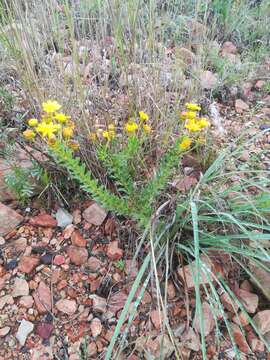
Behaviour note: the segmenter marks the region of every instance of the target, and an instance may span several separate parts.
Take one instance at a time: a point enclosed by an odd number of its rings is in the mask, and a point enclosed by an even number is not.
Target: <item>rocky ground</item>
[[[132,224],[128,222],[121,223],[91,200],[75,205],[68,212],[60,207],[47,212],[35,201],[26,209],[19,208],[1,180],[11,166],[0,161],[0,201],[0,251],[0,360],[19,359],[43,360],[48,359],[103,359],[105,353],[139,267],[140,263],[132,262],[136,237],[133,233]],[[270,129],[270,97],[262,91],[263,81],[257,79],[244,85],[241,98],[232,93],[228,102],[212,104],[210,108],[210,117],[213,124],[213,137],[221,144],[233,143],[242,132],[245,140],[264,130]],[[199,332],[200,328],[198,319],[194,318],[195,309],[194,288],[189,266],[184,266],[185,276],[182,267],[178,268],[175,276],[168,282],[168,314],[176,345],[184,359],[201,359]],[[161,336],[163,319],[158,310],[154,284],[145,293],[129,332],[127,347],[121,359],[136,360],[159,356],[162,342],[164,359],[174,359],[174,348],[168,335]],[[242,281],[237,268],[225,255],[213,253],[211,265],[214,271],[220,272],[230,280],[235,293],[266,339],[270,342],[270,297],[264,296],[247,280]],[[225,308],[237,344],[242,354],[242,359],[270,359],[263,343],[255,334],[247,319],[235,304],[231,304],[225,293],[219,296]],[[218,347],[215,336],[215,322],[208,302],[203,300],[207,354],[208,359],[234,359],[235,355],[225,330]],[[234,166],[245,163],[253,155],[259,156],[258,166],[268,170],[270,165],[269,151],[270,135],[266,133],[256,142],[246,147]],[[180,186],[180,191],[186,191],[194,183],[187,174],[184,185]],[[270,276],[262,273],[262,281],[269,290]],[[184,283],[191,296],[187,307],[183,285]],[[23,166],[29,166],[25,154],[17,160]],[[245,331],[245,337],[240,331],[241,326]],[[218,318],[222,324],[222,313]],[[234,307],[239,312],[236,317]]]

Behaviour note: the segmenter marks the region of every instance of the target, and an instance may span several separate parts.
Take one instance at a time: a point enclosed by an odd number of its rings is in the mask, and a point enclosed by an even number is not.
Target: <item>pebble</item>
[[[20,260],[18,267],[18,270],[23,273],[29,274],[30,273],[36,268],[39,263],[39,258],[32,256],[23,256]]]
[[[123,256],[123,251],[122,249],[118,247],[118,241],[116,240],[111,242],[110,242],[107,249],[107,255],[111,261],[112,260],[115,261],[121,259]]]
[[[49,253],[45,253],[47,254],[41,256],[40,259],[40,261],[42,264],[49,265],[52,263],[53,258],[53,254]]]
[[[69,212],[62,208],[59,208],[56,213],[56,217],[57,225],[58,226],[62,228],[64,228],[69,225],[71,225],[73,221],[73,217]]]
[[[42,281],[41,281],[38,286],[37,290],[34,292],[33,296],[37,310],[40,314],[44,314],[51,310],[52,306],[51,299],[51,292],[49,287]]]
[[[93,337],[96,337],[101,334],[102,330],[102,325],[100,319],[96,318],[94,318],[91,323],[90,327],[92,334]]]
[[[25,279],[17,278],[16,278],[14,282],[12,294],[13,298],[14,297],[26,296],[29,295],[29,287],[28,283]]]
[[[72,315],[76,312],[77,308],[77,304],[76,301],[72,300],[64,299],[60,299],[55,305],[58,310],[59,311],[64,313],[68,315]]]
[[[94,201],[85,211],[84,209],[83,215],[82,213],[84,219],[89,223],[96,226],[100,226],[103,222],[107,216],[107,211],[106,211],[96,203]]]
[[[93,301],[93,310],[94,312],[98,312],[105,313],[107,308],[107,303],[106,299],[101,297],[97,295],[90,295],[89,298],[91,298]]]
[[[27,308],[31,308],[33,305],[34,301],[32,296],[28,295],[26,296],[22,296],[20,299],[19,304],[24,307]]]
[[[20,324],[18,330],[16,334],[16,337],[19,342],[21,346],[25,346],[24,345],[29,334],[33,331],[34,327],[33,323],[30,322],[23,319]]]
[[[6,270],[13,270],[17,267],[18,263],[16,259],[12,259],[14,260],[11,260],[8,262],[7,263],[5,266]]]
[[[62,255],[56,255],[53,260],[53,264],[60,266],[61,265],[65,264],[65,257]]]
[[[39,215],[34,217],[29,220],[29,224],[34,226],[49,227],[55,227],[57,226],[57,222],[51,215],[47,214],[41,214]]]
[[[45,322],[41,322],[37,324],[36,329],[36,333],[43,339],[49,339],[54,329],[54,327],[52,323]]]
[[[86,263],[88,258],[88,253],[87,249],[81,247],[77,247],[77,246],[72,245],[68,247],[67,252],[67,253],[70,258],[71,262],[78,266]]]
[[[0,328],[0,337],[4,337],[9,333],[10,329],[11,328],[7,326],[3,328]]]
[[[102,264],[102,262],[100,260],[95,257],[91,256],[88,260],[87,262],[87,266],[91,272],[98,272],[98,271],[100,268]]]
[[[71,238],[72,245],[80,247],[85,247],[87,243],[86,241],[81,234],[79,230],[76,230],[72,233]]]

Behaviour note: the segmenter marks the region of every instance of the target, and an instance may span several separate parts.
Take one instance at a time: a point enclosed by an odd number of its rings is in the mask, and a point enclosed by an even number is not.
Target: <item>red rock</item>
[[[67,252],[67,253],[70,258],[71,262],[78,266],[86,263],[88,258],[88,252],[86,248],[79,247],[71,245],[71,246],[68,247]]]
[[[235,315],[232,319],[235,324],[240,325],[244,327],[248,325],[249,323],[249,321],[245,314],[241,311],[238,315],[239,316]]]
[[[12,209],[6,206],[0,202],[0,236],[3,236],[11,232],[15,228],[23,221],[23,217],[15,211]]]
[[[198,334],[190,327],[187,332],[185,332],[181,338],[182,341],[184,346],[196,352],[198,352],[199,351],[201,347],[200,338]]]
[[[221,295],[220,299],[224,307],[229,311],[233,313],[237,313],[237,312],[239,308],[239,304],[234,301],[233,300],[228,293],[225,293]]]
[[[228,41],[224,43],[222,47],[221,52],[222,56],[226,56],[228,54],[237,54],[237,49],[236,47],[232,42]]]
[[[107,212],[96,203],[94,202],[82,213],[83,217],[87,222],[96,226],[100,226],[103,222],[107,216]]]
[[[34,293],[33,296],[37,310],[40,314],[44,314],[51,310],[52,306],[51,299],[51,292],[49,287],[42,281],[41,281],[37,289]]]
[[[18,269],[20,272],[29,274],[30,273],[37,267],[40,261],[39,262],[39,258],[32,256],[25,256],[21,257],[18,267]]]
[[[12,294],[13,297],[27,296],[29,293],[29,287],[28,283],[25,279],[17,278],[16,278],[14,282]]]
[[[182,192],[188,192],[193,186],[197,184],[198,180],[193,176],[184,176],[181,180],[177,181],[174,186],[175,186],[175,188]]]
[[[156,310],[152,310],[150,314],[151,320],[155,328],[155,329],[160,330],[163,324],[164,318],[162,311]]]
[[[215,322],[214,318],[210,305],[206,302],[205,301],[202,305],[202,311],[204,319],[204,335],[206,336],[210,334],[214,328],[215,326]],[[194,319],[194,323],[193,325],[195,330],[199,333],[201,333],[200,323],[200,319],[198,314],[196,314]]]
[[[127,299],[127,295],[125,291],[123,290],[120,291],[113,294],[112,294],[108,302],[108,307],[110,312],[116,313],[120,310],[122,310],[124,306]]]
[[[239,326],[235,324],[231,324],[231,326],[233,334],[234,339],[236,343],[239,348],[239,350],[246,354],[250,354],[251,352],[251,351],[244,335],[241,331],[240,327]]]
[[[251,350],[254,352],[264,352],[264,350],[265,346],[263,342],[257,338],[253,338],[252,340],[251,338],[250,344]]]
[[[22,296],[19,301],[19,304],[24,307],[27,308],[31,308],[33,305],[34,301],[32,296],[28,295],[29,296]]]
[[[255,88],[259,90],[263,88],[265,84],[265,81],[261,80],[258,80],[255,85]]]
[[[6,326],[7,327],[0,328],[0,338],[3,337],[4,337],[9,333],[10,329],[10,327]]]
[[[241,283],[240,288],[241,289],[247,291],[252,292],[253,288],[252,290],[252,286],[248,280],[245,280]]]
[[[77,210],[74,210],[72,214],[73,218],[73,223],[76,225],[80,224],[82,219],[81,214],[81,213],[80,209],[75,209]]]
[[[65,264],[65,257],[62,255],[56,255],[53,260],[53,264],[60,266],[61,265]]]
[[[15,252],[19,253],[24,252],[27,246],[27,240],[25,238],[21,237],[18,239],[13,241],[12,243],[13,249],[14,247]]]
[[[92,256],[88,259],[87,264],[87,266],[91,272],[98,272],[98,271],[100,268],[102,264],[102,262],[97,258]]]
[[[79,230],[76,230],[72,233],[71,238],[72,245],[80,247],[85,247],[87,243],[86,241],[81,234]]]
[[[248,313],[255,313],[257,309],[259,300],[258,296],[256,294],[240,289],[239,289],[237,294],[241,300],[241,301]]]
[[[235,106],[236,112],[241,113],[245,111],[249,110],[249,105],[244,102],[243,100],[239,99],[238,98],[235,102]]]
[[[196,277],[196,264],[194,260],[193,262],[188,265],[184,266],[182,269],[180,266],[177,270],[177,272],[184,284],[186,280],[186,285],[188,289],[191,289],[195,287],[195,285],[193,277]],[[207,257],[202,256],[201,259],[201,264],[204,264],[205,268],[209,269],[208,274],[209,272],[209,278],[213,280],[213,275],[211,274],[211,270],[213,265],[211,262],[211,260]],[[207,276],[206,276],[205,272],[201,271],[200,274],[200,284],[208,284],[209,281]]]
[[[67,287],[68,283],[67,284],[67,280],[64,279],[60,280],[60,281],[57,285],[57,290],[59,290],[59,291]]]
[[[58,310],[59,311],[64,313],[68,315],[72,315],[76,312],[77,308],[77,304],[75,300],[61,299],[55,305]]]
[[[87,349],[87,354],[89,357],[89,359],[93,358],[94,360],[94,358],[97,354],[97,346],[95,342],[91,341],[88,346]]]
[[[64,238],[65,240],[66,238],[66,240],[70,238],[73,233],[75,229],[74,225],[70,224],[69,225],[68,224],[64,230],[63,230],[62,234]]]
[[[49,339],[54,329],[54,327],[52,323],[43,322],[39,322],[36,327],[36,331],[37,335],[38,335],[43,339]]]
[[[253,84],[250,82],[245,82],[242,86],[242,92],[245,99],[250,99],[252,96],[252,90]]]
[[[270,332],[270,310],[265,310],[258,312],[253,318],[253,320],[258,328],[258,329],[262,335],[266,334],[266,333]]]
[[[41,214],[39,215],[34,217],[29,220],[29,224],[34,226],[49,227],[56,227],[57,225],[57,221],[51,215],[47,214]]]
[[[123,250],[118,247],[118,242],[117,240],[109,243],[107,250],[107,255],[109,258],[110,259],[114,261],[121,259],[123,256]]]
[[[176,294],[175,287],[172,281],[168,281],[167,289],[168,299],[171,300],[175,298]]]
[[[91,331],[93,337],[96,337],[101,334],[102,330],[102,325],[100,319],[96,318],[94,318],[91,323],[90,327]]]
[[[91,295],[91,297],[90,297],[93,301],[93,310],[94,312],[98,312],[105,313],[107,308],[107,304],[106,299],[101,297],[97,295]]]
[[[127,276],[131,279],[135,279],[138,273],[138,266],[137,261],[130,260],[126,260],[125,263],[125,272]]]

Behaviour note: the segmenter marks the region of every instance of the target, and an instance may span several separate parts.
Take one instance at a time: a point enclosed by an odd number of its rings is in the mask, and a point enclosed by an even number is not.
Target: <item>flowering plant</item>
[[[150,180],[137,181],[134,169],[143,158],[148,136],[153,132],[149,122],[149,116],[141,110],[138,115],[128,120],[118,132],[114,124],[110,124],[105,128],[90,132],[89,139],[95,146],[99,159],[117,186],[118,194],[112,192],[99,183],[87,169],[79,157],[74,157],[74,151],[79,150],[79,144],[75,137],[76,129],[71,117],[59,111],[62,106],[55,101],[49,100],[42,104],[41,120],[34,118],[28,120],[29,128],[22,133],[27,140],[38,140],[44,141],[56,162],[66,168],[72,177],[80,183],[82,189],[91,194],[94,199],[107,209],[122,215],[133,217],[141,225],[146,225],[153,213],[155,199],[166,186],[182,155],[191,148],[193,143],[199,143],[198,134],[209,125],[208,119],[198,117],[199,106],[195,104],[185,104],[188,111],[181,114],[181,119],[185,122],[183,135],[178,137],[169,147],[166,153],[160,160],[154,175]],[[117,146],[118,137],[122,137],[121,147]]]

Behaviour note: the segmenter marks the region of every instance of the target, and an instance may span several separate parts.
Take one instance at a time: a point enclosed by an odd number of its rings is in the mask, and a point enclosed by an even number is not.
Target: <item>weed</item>
[[[124,271],[125,267],[125,261],[122,259],[119,260],[115,262],[114,261],[114,266],[121,271]]]

